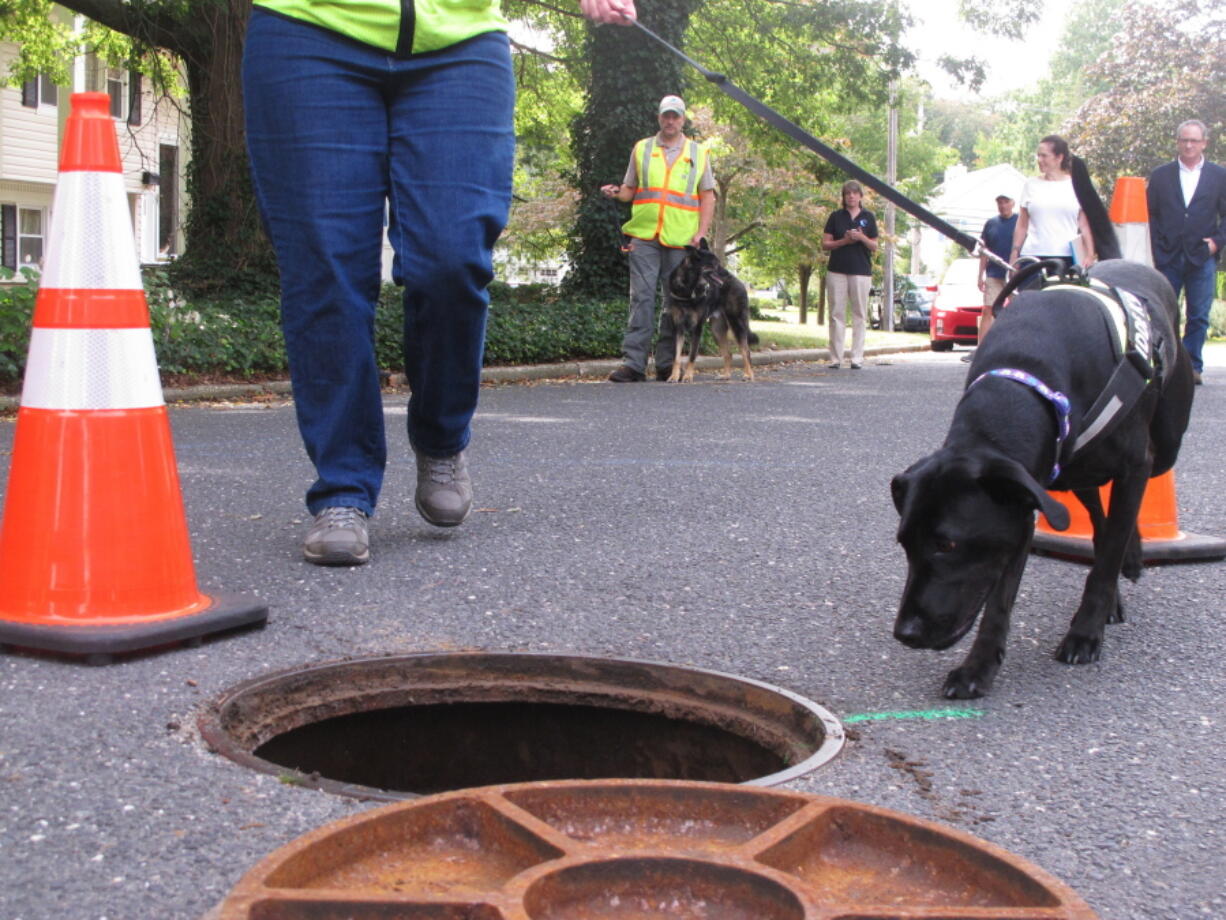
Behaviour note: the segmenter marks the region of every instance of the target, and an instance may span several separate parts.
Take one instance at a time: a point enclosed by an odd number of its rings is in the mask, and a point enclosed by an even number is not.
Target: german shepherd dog
[[[709,320],[724,363],[722,377],[731,378],[732,357],[729,340],[736,340],[743,360],[743,377],[751,382],[754,378],[749,348],[750,340],[748,295],[745,285],[721,265],[703,238],[699,247],[687,246],[685,257],[668,277],[669,310],[676,332],[676,350],[669,382],[692,382],[704,324]],[[686,337],[690,343],[688,360],[682,377],[682,354]]]
[[[1135,398],[1098,429],[1096,405],[1111,408],[1113,373],[1142,349],[1125,353],[1097,297],[1082,285],[1067,283],[1017,295],[979,345],[944,445],[892,479],[892,497],[901,518],[897,536],[907,555],[908,573],[894,628],[895,639],[913,648],[945,649],[961,639],[984,611],[978,634],[964,662],[947,675],[942,692],[946,698],[974,699],[989,691],[1004,657],[1009,620],[1032,541],[1036,508],[1060,531],[1069,527],[1069,512],[1044,489],[1071,490],[1088,511],[1093,527],[1094,557],[1078,608],[1054,657],[1070,665],[1098,660],[1107,623],[1124,619],[1118,593],[1120,574],[1136,581],[1142,565],[1137,518],[1147,481],[1173,467],[1190,414],[1194,389],[1190,361],[1179,339],[1175,294],[1161,274],[1141,264],[1121,260],[1111,224],[1080,160],[1073,159],[1074,188],[1094,232],[1096,251],[1104,258],[1087,273],[1133,305],[1137,329],[1147,324],[1149,374],[1136,377]],[[1110,508],[1104,515],[1098,488],[1112,483]]]

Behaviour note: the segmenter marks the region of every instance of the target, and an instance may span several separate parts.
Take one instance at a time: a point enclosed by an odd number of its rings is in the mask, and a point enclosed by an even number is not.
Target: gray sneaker
[[[352,507],[337,506],[325,508],[317,515],[303,543],[303,553],[307,561],[319,565],[358,565],[366,563],[369,558],[369,545],[367,515],[360,510]]]
[[[416,451],[417,473],[417,485],[415,499],[417,510],[428,523],[441,527],[450,527],[460,525],[470,513],[472,498],[472,489],[464,451],[447,457],[432,457]]]

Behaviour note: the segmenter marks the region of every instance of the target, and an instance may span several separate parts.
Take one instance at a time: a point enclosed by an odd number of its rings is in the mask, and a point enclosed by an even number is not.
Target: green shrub
[[[628,306],[624,299],[613,301],[589,301],[563,297],[557,287],[548,285],[525,285],[514,287],[496,281],[490,286],[491,304],[487,325],[484,364],[489,365],[511,365],[541,363],[614,356],[619,353]],[[385,284],[376,314],[376,355],[380,367],[397,371],[404,369],[400,341],[403,322],[402,290]]]
[[[279,322],[279,303],[274,294],[254,294],[242,299],[200,299],[187,304],[171,290],[164,268],[154,268],[143,272],[154,342],[161,371],[173,374],[215,374],[245,376],[254,374],[284,372],[287,366]]]
[[[37,290],[37,272],[27,268],[20,269],[24,282],[11,283],[18,275],[11,270],[0,266],[0,305],[0,384],[9,384],[18,380],[23,372],[28,350],[30,332]]]
[[[162,373],[242,376],[286,372],[287,365],[279,319],[279,302],[274,294],[251,290],[237,298],[210,297],[186,300],[174,293],[164,267],[145,268],[143,276],[153,338]],[[540,285],[513,287],[498,282],[491,286],[491,307],[487,324],[486,365],[513,365],[608,357],[619,354],[628,306],[624,298],[605,301],[564,298],[557,287]],[[0,384],[18,381],[24,369],[38,280],[31,274],[24,284],[0,285]],[[381,291],[374,320],[376,356],[380,368],[395,371],[404,369],[401,342],[403,323],[402,289],[386,284]]]
[[[1213,338],[1218,339],[1226,337],[1226,300],[1216,299],[1212,305],[1210,315],[1209,335]]]

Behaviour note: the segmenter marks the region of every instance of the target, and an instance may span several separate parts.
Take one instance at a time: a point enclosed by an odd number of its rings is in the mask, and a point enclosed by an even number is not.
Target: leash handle
[[[707,69],[636,20],[631,23],[648,36],[694,68],[723,92],[759,117],[840,169],[862,182],[905,211],[956,242],[970,253],[976,253],[981,241],[957,229],[950,224],[828,146],[774,110],[732,83],[725,75]]]

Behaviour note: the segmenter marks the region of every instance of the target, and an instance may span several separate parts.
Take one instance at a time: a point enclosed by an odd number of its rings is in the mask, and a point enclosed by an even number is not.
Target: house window
[[[40,209],[32,209],[17,207],[17,260],[19,265],[37,267],[41,264],[44,248],[44,211]]]
[[[159,201],[159,228],[158,233],[159,253],[168,257],[177,255],[178,200],[177,194],[178,160],[178,147],[171,145],[160,145],[159,161],[160,181],[158,189]]]
[[[29,108],[56,108],[58,100],[58,88],[48,75],[40,74],[39,76],[22,84],[22,105]]]
[[[110,113],[113,118],[124,119],[127,113],[128,92],[127,88],[128,80],[127,72],[119,68],[106,68],[105,90],[110,98]]]

